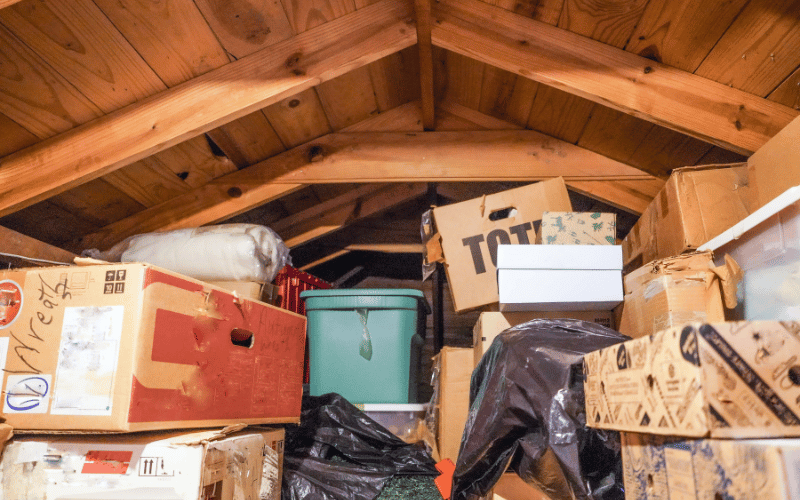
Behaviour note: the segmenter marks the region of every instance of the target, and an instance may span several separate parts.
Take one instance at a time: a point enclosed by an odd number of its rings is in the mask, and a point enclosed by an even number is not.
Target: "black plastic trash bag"
[[[586,428],[583,383],[583,357],[586,353],[624,341],[629,338],[595,323],[573,320],[532,320],[506,330],[496,337],[472,375],[470,391],[470,412],[466,423],[453,481],[452,500],[471,500],[488,493],[507,468],[516,472],[525,481],[538,487],[554,499],[624,500],[619,433]]]
[[[286,428],[282,498],[288,500],[371,500],[377,497],[387,482],[395,475],[438,475],[434,462],[423,446],[404,442],[358,409],[338,394],[327,394],[322,396],[304,396],[303,400],[300,426]]]

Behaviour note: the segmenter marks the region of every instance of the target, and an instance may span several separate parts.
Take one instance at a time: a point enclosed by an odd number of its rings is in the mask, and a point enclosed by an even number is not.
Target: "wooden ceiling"
[[[435,181],[444,202],[466,199],[515,183],[564,176],[571,190],[635,216],[645,208],[674,167],[742,161],[800,113],[800,0],[257,0],[0,0],[0,220],[8,252],[22,251],[41,256],[94,247],[104,249],[133,234],[232,221],[256,222],[274,228],[305,260],[294,264],[304,268],[350,250],[417,251],[419,211],[428,204],[428,183]]]

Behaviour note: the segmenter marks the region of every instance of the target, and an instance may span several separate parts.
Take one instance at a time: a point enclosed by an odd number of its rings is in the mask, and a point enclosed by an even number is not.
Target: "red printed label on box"
[[[124,474],[127,472],[133,453],[132,451],[119,451],[102,450],[98,451],[91,451],[87,452],[81,473],[86,474]]]

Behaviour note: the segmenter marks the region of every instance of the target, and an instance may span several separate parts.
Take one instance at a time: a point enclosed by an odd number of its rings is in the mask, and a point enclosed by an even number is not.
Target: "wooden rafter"
[[[20,256],[27,258],[52,262],[67,263],[71,263],[77,255],[57,247],[48,244],[4,227],[0,227],[0,241],[2,241],[2,245],[0,258],[7,259],[9,255]]]
[[[217,178],[205,185],[110,225],[76,242],[76,247],[104,249],[133,234],[216,223],[298,189],[307,184],[358,182],[505,181],[535,181],[560,176],[569,181],[638,181],[653,183],[659,180],[634,168],[565,142],[528,130],[501,131],[392,133],[333,133],[285,152],[252,166]]]
[[[414,19],[410,4],[402,0],[383,0],[286,40],[141,101],[30,147],[0,160],[0,217],[100,176],[278,101],[410,46],[416,42],[416,34],[409,24]]]
[[[435,128],[435,101],[433,79],[432,45],[431,38],[431,7],[430,0],[415,0],[415,4],[417,35],[417,44],[419,56],[422,118],[424,130],[432,132]]]
[[[0,9],[7,7],[19,2],[20,0],[0,0]]]
[[[798,115],[798,111],[762,98],[662,64],[477,0],[440,0],[433,5],[432,41],[435,45],[641,118],[677,131],[743,154],[751,154]]]
[[[365,185],[325,202],[272,223],[270,227],[278,233],[290,249],[336,231],[363,218],[375,215],[387,209],[425,194],[426,186],[422,184],[396,184],[394,185]]]

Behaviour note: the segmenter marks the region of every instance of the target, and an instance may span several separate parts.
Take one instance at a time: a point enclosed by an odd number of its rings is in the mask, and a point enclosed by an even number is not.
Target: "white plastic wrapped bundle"
[[[226,224],[158,233],[148,233],[129,237],[105,252],[94,249],[84,251],[82,255],[111,262],[144,262],[183,274],[187,276],[206,281],[255,281],[265,283],[271,282],[282,268],[289,263],[289,250],[279,236],[272,230],[264,226],[252,224]]]

